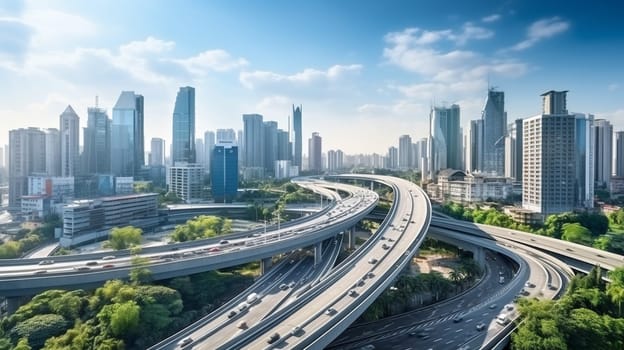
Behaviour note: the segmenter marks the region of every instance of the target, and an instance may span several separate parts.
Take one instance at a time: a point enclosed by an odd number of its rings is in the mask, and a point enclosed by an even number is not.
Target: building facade
[[[244,130],[245,147],[244,162],[244,166],[250,168],[264,168],[264,124],[262,115],[256,114],[243,114]]]
[[[152,138],[150,144],[150,159],[149,166],[161,166],[165,164],[164,162],[165,140],[161,138]]]
[[[321,173],[323,169],[322,152],[322,138],[318,132],[313,132],[311,137],[308,142],[309,148],[309,170],[313,173],[317,174]]]
[[[543,114],[523,120],[523,208],[539,213],[544,217],[548,215],[569,211],[574,208],[575,200],[575,116],[568,114],[566,107],[566,91],[549,91],[543,95]]]
[[[495,90],[490,87],[485,105],[482,112],[482,152],[482,165],[479,171],[497,176],[504,176],[505,153],[504,149],[504,138],[507,130],[507,118],[504,106],[504,92]]]
[[[596,187],[608,189],[611,176],[612,176],[612,165],[613,157],[612,153],[613,145],[613,127],[609,121],[602,119],[598,119],[594,121],[595,139],[595,151],[594,166],[595,174],[594,178]]]
[[[301,168],[303,163],[302,162],[302,105],[295,107],[293,104],[293,118],[294,140],[294,146],[293,165],[298,166]]]
[[[9,209],[17,211],[21,210],[21,197],[28,194],[28,177],[34,173],[46,174],[46,139],[45,134],[41,129],[35,128],[23,128],[9,131]]]
[[[457,169],[462,168],[462,141],[460,127],[460,107],[454,104],[449,107],[432,107],[430,114],[430,133],[428,149],[429,153],[428,159],[429,163],[429,179],[435,180],[437,172],[442,169],[450,168]]]
[[[111,121],[108,116],[106,110],[98,107],[90,107],[88,111],[87,127],[84,130],[84,136],[83,165],[86,174],[106,174],[111,172]]]
[[[171,152],[172,163],[181,162],[196,163],[195,140],[195,88],[187,86],[180,88],[177,94],[173,115],[172,140],[172,154]]]
[[[616,132],[615,165],[615,177],[624,177],[624,130]]]
[[[212,189],[212,195],[215,202],[226,203],[230,203],[236,199],[238,188],[238,147],[232,142],[220,142],[214,147],[212,159],[211,179]]]
[[[59,123],[61,158],[61,176],[66,177],[77,175],[77,172],[79,168],[79,132],[80,128],[79,123],[79,117],[69,104],[59,118]]]
[[[412,138],[408,135],[402,135],[399,139],[399,156],[398,167],[405,170],[413,168],[412,159]]]
[[[197,202],[203,199],[203,179],[204,169],[200,164],[192,163],[178,162],[169,168],[169,190],[174,193],[180,198],[187,203]]]
[[[131,91],[123,91],[117,101],[113,109],[113,117],[111,127],[111,172],[116,176],[133,176],[138,173],[141,168],[144,164],[144,100],[142,95],[138,95]]]
[[[427,189],[432,198],[441,202],[445,202],[449,201],[462,204],[470,204],[489,201],[505,200],[513,194],[513,187],[512,180],[508,178],[488,175],[482,173],[476,174],[467,174],[463,171],[451,169],[446,169],[439,172],[437,184],[428,186]]]
[[[595,149],[594,116],[590,114],[574,113],[575,119],[575,206],[582,208],[593,208],[594,198],[594,164],[595,166],[594,155]]]

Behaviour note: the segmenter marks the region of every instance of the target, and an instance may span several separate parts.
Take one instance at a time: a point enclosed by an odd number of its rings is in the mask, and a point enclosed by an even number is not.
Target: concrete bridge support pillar
[[[486,266],[485,265],[485,249],[481,247],[475,246],[472,248],[473,254],[473,258],[478,265],[482,267]]]
[[[11,315],[16,312],[19,307],[28,302],[30,298],[28,297],[21,297],[17,296],[19,297],[7,297],[6,300],[6,309],[7,315]]]
[[[348,249],[355,249],[355,227],[351,227],[347,232],[348,236]]]
[[[272,266],[272,257],[268,257],[261,260],[261,274],[264,275],[265,275]]]
[[[314,265],[316,266],[321,263],[322,259],[322,242],[319,242],[314,245]]]

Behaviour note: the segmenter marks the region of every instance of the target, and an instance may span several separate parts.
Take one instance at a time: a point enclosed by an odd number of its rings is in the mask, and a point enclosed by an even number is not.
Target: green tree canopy
[[[562,234],[561,238],[564,240],[580,244],[587,245],[591,245],[592,241],[591,234],[590,230],[582,226],[578,223],[566,223],[562,225]]]
[[[107,246],[115,250],[120,250],[129,248],[136,245],[140,245],[143,231],[139,228],[131,226],[128,226],[120,228],[116,227],[111,230],[110,238],[106,245]]]

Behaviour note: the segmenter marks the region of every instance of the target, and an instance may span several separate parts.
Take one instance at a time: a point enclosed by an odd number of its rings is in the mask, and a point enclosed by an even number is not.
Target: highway
[[[341,185],[342,190],[349,189],[353,191],[352,195],[338,201],[327,211],[319,215],[310,215],[307,220],[299,221],[293,225],[284,224],[281,228],[264,233],[256,231],[249,234],[237,234],[204,240],[146,248],[139,255],[145,259],[154,279],[163,279],[243,264],[247,262],[259,260],[320,242],[352,227],[377,205],[378,197],[376,193],[356,186]],[[95,253],[61,257],[30,259],[19,259],[4,261],[0,264],[0,296],[12,296],[29,295],[52,288],[85,288],[100,285],[106,280],[127,278],[132,266],[132,258],[127,254],[117,257],[115,253]],[[335,184],[331,185],[331,190],[321,186],[311,186],[314,181],[302,179],[297,183],[303,186],[310,186],[324,192],[334,192]]]
[[[327,345],[336,337],[367,308],[381,292],[385,290],[410,260],[424,239],[431,216],[431,211],[428,199],[419,187],[405,180],[381,176],[357,176],[354,178],[383,182],[393,187],[395,202],[387,219],[376,233],[343,265],[337,268],[331,275],[286,308],[274,314],[258,327],[249,328],[239,339],[223,343],[218,349],[232,348],[263,349],[270,343],[277,348],[321,348]],[[197,349],[211,349],[203,344],[198,344]]]

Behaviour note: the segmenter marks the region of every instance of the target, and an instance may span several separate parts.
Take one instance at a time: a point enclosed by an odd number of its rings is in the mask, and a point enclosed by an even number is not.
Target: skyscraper
[[[393,146],[390,146],[388,150],[387,161],[386,168],[391,169],[396,169],[398,166],[398,153],[399,153],[397,148]]]
[[[195,88],[186,86],[180,88],[177,94],[173,115],[172,155],[171,153],[173,165],[176,162],[182,162],[195,163],[196,159],[195,148]]]
[[[462,144],[460,128],[460,107],[454,104],[449,107],[435,107],[431,109],[430,116],[430,139],[428,148],[429,154],[429,179],[435,180],[437,171],[445,168],[462,169]]]
[[[616,152],[615,161],[615,177],[624,177],[624,131],[617,131],[616,134],[616,145],[615,154]]]
[[[144,104],[144,100],[142,95],[138,95],[131,91],[123,91],[118,99],[116,104],[113,109],[113,118],[111,128],[111,172],[116,176],[135,176],[144,164],[144,139],[143,122],[144,114],[143,110]]]
[[[273,121],[267,121],[263,123],[264,141],[264,160],[265,174],[273,174],[275,167],[275,162],[277,159],[278,148],[277,131],[277,122]]]
[[[264,167],[264,127],[262,115],[256,114],[243,114],[244,130],[245,149],[244,160],[244,167]]]
[[[94,107],[88,108],[88,115],[87,126],[84,130],[84,148],[83,153],[84,167],[86,174],[108,174],[111,170],[111,121],[108,116],[105,109]]]
[[[522,119],[516,119],[514,122],[508,125],[508,130],[505,142],[505,177],[513,178],[516,181],[522,181],[522,135],[523,123]]]
[[[399,157],[398,164],[399,168],[404,169],[409,169],[413,166],[411,161],[412,159],[412,138],[408,135],[402,135],[399,139]]]
[[[594,180],[597,187],[608,189],[610,188],[610,180],[612,173],[612,164],[613,158],[612,154],[613,140],[613,127],[609,121],[602,119],[598,119],[594,121],[595,139],[595,167],[594,165],[595,175]]]
[[[152,166],[159,166],[164,165],[164,159],[165,141],[161,138],[152,138],[150,144],[150,151],[151,157],[149,165]]]
[[[301,105],[295,108],[293,104],[293,118],[294,140],[294,150],[293,165],[299,166],[301,170],[302,163],[302,107]]]
[[[593,208],[594,192],[594,153],[595,149],[594,134],[594,116],[590,114],[574,113],[575,119],[575,188],[575,206],[580,207],[589,208]]]
[[[289,139],[289,135],[287,131],[278,128],[277,133],[277,160],[291,160],[291,152]]]
[[[34,173],[46,173],[46,155],[45,151],[46,145],[44,132],[41,129],[35,128],[9,130],[9,210],[19,210],[21,205],[21,197],[27,194],[28,188],[28,176]]]
[[[61,155],[61,176],[66,177],[77,175],[79,159],[79,117],[69,104],[59,118],[59,124]]]
[[[238,186],[238,148],[233,142],[221,142],[216,145],[213,150],[211,174],[212,194],[215,202],[232,202],[236,197]]]
[[[344,153],[340,150],[330,150],[327,154],[328,165],[327,167],[329,172],[335,172],[343,168],[343,163]]]
[[[311,137],[309,140],[309,170],[313,173],[317,174],[321,173],[323,169],[322,154],[322,139],[318,132],[313,132]]]
[[[483,164],[483,119],[479,120],[472,120],[470,126],[470,141],[469,152],[468,169],[472,172],[481,171]]]
[[[206,159],[204,142],[203,138],[197,138],[195,141],[195,151],[196,163],[201,164],[204,169],[208,166],[210,165],[205,162]]]
[[[204,154],[206,158],[205,159],[205,163],[207,167],[206,171],[209,172],[211,168],[212,153],[216,143],[215,138],[215,133],[211,131],[206,131],[204,134],[204,142],[205,152]]]
[[[215,142],[218,143],[222,142],[231,143],[236,143],[236,134],[234,130],[235,129],[217,129],[216,132],[216,137]]]
[[[491,89],[488,90],[488,95],[482,113],[482,150],[483,154],[482,159],[482,166],[479,170],[485,173],[492,174],[498,176],[504,176],[504,138],[506,134],[507,118],[504,108],[504,92]]]
[[[45,144],[44,155],[45,153],[45,173],[49,176],[61,176],[61,138],[59,130],[55,128],[41,129],[44,134]]]
[[[543,114],[528,118],[523,120],[523,208],[539,213],[544,216],[573,210],[575,202],[574,196],[575,192],[575,117],[567,113],[566,104],[566,91],[559,92],[550,91],[543,94]]]

